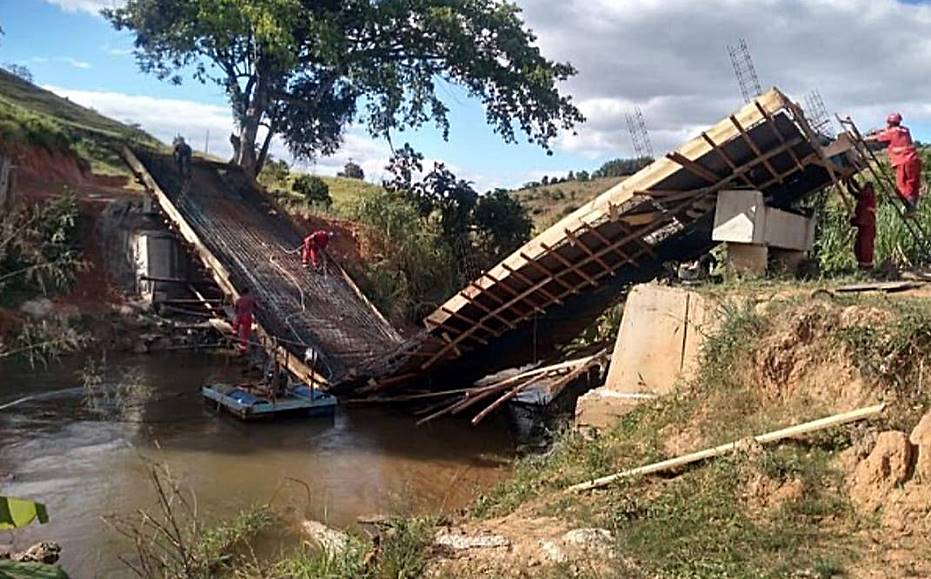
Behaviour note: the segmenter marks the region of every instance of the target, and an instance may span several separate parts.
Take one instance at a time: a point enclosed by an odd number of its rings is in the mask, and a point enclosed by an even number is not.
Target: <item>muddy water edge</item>
[[[182,485],[196,493],[200,513],[208,520],[227,519],[254,504],[271,502],[276,513],[284,514],[283,526],[261,542],[269,553],[297,542],[300,519],[314,518],[338,527],[351,527],[359,516],[451,511],[463,507],[482,491],[507,475],[514,447],[507,423],[491,421],[475,429],[466,422],[441,422],[417,428],[409,415],[380,408],[340,408],[332,419],[308,418],[245,424],[204,407],[197,390],[210,382],[237,382],[243,370],[222,354],[173,355],[112,357],[104,363],[72,360],[40,370],[18,365],[0,365],[0,482],[0,494],[44,501],[50,513],[51,523],[17,531],[13,536],[14,545],[23,548],[39,540],[54,540],[62,544],[62,567],[73,577],[123,577],[128,573],[117,557],[132,553],[128,544],[100,518],[154,508],[155,498],[147,474],[148,460],[166,464]]]

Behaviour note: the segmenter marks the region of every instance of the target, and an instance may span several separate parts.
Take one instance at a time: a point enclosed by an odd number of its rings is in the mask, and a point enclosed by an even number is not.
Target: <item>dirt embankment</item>
[[[432,576],[501,576],[652,577],[656,576],[931,577],[931,395],[924,386],[926,362],[931,358],[931,300],[896,298],[821,299],[795,296],[734,312],[707,346],[701,375],[673,396],[641,406],[609,432],[587,441],[576,435],[565,436],[545,458],[532,458],[518,467],[516,477],[481,502],[472,513],[442,532],[456,537],[456,548],[433,546],[429,567]],[[630,480],[593,493],[567,494],[562,489],[577,482],[878,402],[888,404],[882,418],[768,446],[748,444],[735,454],[676,471]]]

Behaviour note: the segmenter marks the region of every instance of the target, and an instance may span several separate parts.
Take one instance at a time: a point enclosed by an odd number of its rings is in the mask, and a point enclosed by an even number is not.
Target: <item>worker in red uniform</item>
[[[914,215],[917,210],[920,192],[922,164],[920,156],[912,140],[909,129],[901,125],[902,117],[900,113],[892,113],[887,118],[887,126],[885,130],[874,133],[865,137],[865,141],[881,143],[887,145],[887,153],[890,163],[896,169],[896,182],[898,193],[906,206],[906,215]]]
[[[315,269],[319,269],[321,262],[321,254],[335,234],[335,232],[319,230],[312,233],[305,238],[303,242],[302,253],[302,261],[304,268],[308,267],[308,264],[312,264]]]
[[[876,194],[872,184],[868,182],[862,186],[854,189],[857,193],[857,202],[854,214],[850,221],[857,230],[854,246],[854,253],[860,270],[872,270],[874,265],[874,244],[876,233]]]
[[[241,294],[234,304],[234,313],[233,330],[237,340],[237,347],[242,354],[247,351],[251,338],[254,312],[256,306],[255,301],[251,294],[250,290],[247,288],[242,290]]]

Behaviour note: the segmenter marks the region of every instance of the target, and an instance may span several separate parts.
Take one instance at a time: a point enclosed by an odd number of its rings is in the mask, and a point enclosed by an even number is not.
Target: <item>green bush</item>
[[[319,177],[307,174],[298,176],[292,185],[292,190],[302,196],[308,205],[325,207],[326,209],[332,205],[332,199],[329,192],[329,186]]]

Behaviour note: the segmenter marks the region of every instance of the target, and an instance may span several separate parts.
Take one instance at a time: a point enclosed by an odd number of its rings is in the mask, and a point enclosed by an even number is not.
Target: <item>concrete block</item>
[[[622,417],[631,411],[644,400],[650,398],[642,397],[631,397],[615,391],[605,386],[592,390],[580,397],[577,401],[575,417],[576,428],[585,429],[604,430],[612,427]]]
[[[726,247],[727,259],[727,271],[729,275],[748,276],[761,276],[766,273],[768,260],[768,249],[766,245],[760,245],[736,243],[728,243]]]
[[[765,226],[765,243],[771,247],[800,251],[808,251],[813,247],[815,231],[815,219],[806,217],[774,208],[767,207],[766,211]]]
[[[765,243],[766,210],[762,193],[758,191],[725,190],[718,193],[715,211],[715,218],[712,239],[716,241],[758,244]]]
[[[779,249],[770,249],[769,253],[770,257],[771,267],[775,268],[784,272],[795,274],[799,272],[802,264],[806,258],[807,253],[802,251]]]

